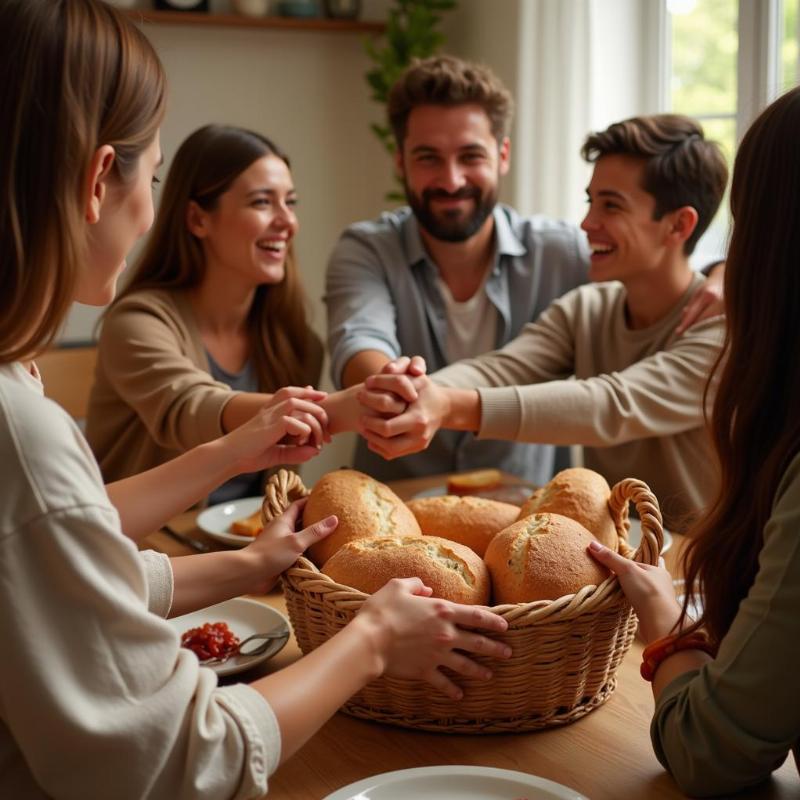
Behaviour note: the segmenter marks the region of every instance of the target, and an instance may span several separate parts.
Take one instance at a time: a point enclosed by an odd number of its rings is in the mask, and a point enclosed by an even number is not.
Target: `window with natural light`
[[[750,120],[777,95],[800,83],[800,0],[665,0],[666,10],[665,46],[666,58],[666,97],[668,110],[692,116],[701,122],[708,136],[720,143],[732,168],[736,145]],[[700,242],[694,260],[701,265],[724,254],[729,222],[727,197],[707,233]],[[765,89],[759,87],[754,94],[757,106],[742,109],[739,94],[743,77],[747,80],[758,74],[764,63],[771,64],[773,79]],[[743,17],[766,10],[766,17],[774,20],[774,24],[764,26],[763,31],[750,31]],[[743,43],[743,37],[752,37],[748,42]],[[762,64],[754,63],[760,56]]]
[[[667,97],[672,111],[694,117],[702,124],[707,137],[715,140],[721,145],[728,163],[732,165],[737,137],[737,65],[739,44],[737,0],[667,0],[669,87]],[[699,243],[694,260],[700,265],[724,255],[729,224],[727,195],[709,229]]]

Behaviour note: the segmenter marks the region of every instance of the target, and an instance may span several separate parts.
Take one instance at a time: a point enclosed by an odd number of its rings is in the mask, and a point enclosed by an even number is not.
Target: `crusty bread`
[[[468,546],[480,556],[484,555],[487,546],[495,534],[512,524],[518,517],[519,508],[513,505],[478,497],[448,495],[411,500],[407,504],[418,521],[423,534],[439,536]]]
[[[599,585],[610,573],[589,555],[586,548],[594,538],[582,525],[572,519],[556,514],[541,513],[526,517],[495,536],[487,548],[485,560],[491,575],[495,603],[520,603],[541,600],[554,600],[566,595],[573,594],[586,585]]]
[[[358,471],[345,469],[328,472],[313,487],[303,512],[303,523],[307,526],[319,521],[332,514],[338,516],[339,524],[333,533],[310,547],[308,553],[310,557],[318,566],[323,564],[345,543],[359,538],[379,536],[421,536],[421,530],[412,513],[394,492],[385,485]]]
[[[518,516],[520,520],[535,513],[555,513],[568,517],[580,523],[604,545],[616,551],[618,547],[617,531],[608,506],[610,488],[604,477],[595,471],[583,468],[569,468],[561,471],[544,486],[537,490],[523,505]]]
[[[492,468],[490,469],[483,469],[451,475],[447,481],[447,493],[455,495],[472,495],[499,487],[502,483],[502,474],[499,470]]]
[[[372,594],[394,577],[418,577],[433,590],[433,596],[461,603],[486,605],[491,591],[487,566],[471,549],[457,543],[434,536],[412,537],[372,537],[353,540],[343,545],[324,565],[323,571],[336,582]]]

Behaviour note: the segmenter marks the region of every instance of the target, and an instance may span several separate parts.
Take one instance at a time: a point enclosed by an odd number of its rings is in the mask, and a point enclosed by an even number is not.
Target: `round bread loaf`
[[[418,521],[423,534],[438,536],[465,545],[482,557],[489,543],[495,534],[512,524],[518,518],[519,508],[513,505],[479,497],[448,495],[411,500],[407,504]]]
[[[353,540],[343,545],[324,565],[323,571],[336,582],[367,593],[374,593],[393,578],[418,577],[433,590],[433,596],[461,603],[486,605],[490,595],[490,580],[486,565],[471,549],[455,542],[432,536],[412,537],[372,537]]]
[[[572,519],[556,514],[541,513],[526,517],[495,536],[487,548],[485,559],[491,576],[495,603],[521,603],[539,600],[553,600],[572,594],[587,585],[598,585],[609,576],[609,571],[594,560],[585,549],[594,538],[582,525]]]
[[[316,484],[310,494],[303,512],[303,523],[307,526],[319,521],[332,514],[338,517],[339,523],[336,530],[329,536],[311,546],[308,551],[309,556],[318,566],[324,564],[344,543],[360,538],[378,536],[421,536],[421,530],[413,514],[389,487],[358,471],[345,469],[328,472]]]
[[[580,523],[604,545],[615,551],[618,549],[618,534],[608,506],[610,488],[604,477],[595,471],[583,468],[569,468],[561,471],[545,485],[532,494],[528,501],[523,504],[518,516],[520,520],[535,513],[555,513],[568,517]]]

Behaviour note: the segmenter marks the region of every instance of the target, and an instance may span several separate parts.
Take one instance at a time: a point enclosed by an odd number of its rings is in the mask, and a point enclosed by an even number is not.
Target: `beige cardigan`
[[[724,317],[717,317],[696,324],[680,338],[673,335],[685,305],[704,279],[696,275],[688,291],[665,317],[647,329],[631,330],[626,325],[624,288],[619,282],[581,286],[559,299],[503,349],[461,362],[434,374],[437,382],[450,386],[479,389],[481,401],[481,437],[566,445],[583,444],[585,465],[601,473],[612,483],[629,476],[647,481],[659,499],[667,526],[679,530],[686,529],[687,516],[703,509],[713,493],[716,476],[710,441],[704,426],[702,396],[712,365],[719,354],[724,334]]]
[[[156,466],[199,444],[223,435],[222,412],[225,405],[235,394],[227,385],[213,379],[188,297],[184,291],[141,290],[123,298],[111,308],[105,317],[99,343],[98,359],[88,412],[86,436],[98,460],[105,480],[110,482]],[[314,350],[306,368],[304,384],[317,384],[322,364],[322,347],[314,336]],[[279,386],[261,386],[260,391],[274,392]]]

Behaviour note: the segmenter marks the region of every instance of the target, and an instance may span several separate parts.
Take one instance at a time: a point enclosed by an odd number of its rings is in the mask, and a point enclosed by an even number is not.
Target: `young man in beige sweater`
[[[706,140],[698,123],[670,114],[625,120],[587,138],[581,154],[596,165],[587,191],[589,208],[582,225],[591,245],[590,285],[577,288],[555,302],[503,349],[456,363],[428,377],[419,374],[420,360],[394,362],[381,374],[368,379],[361,400],[379,409],[385,392],[416,393],[417,399],[393,419],[363,419],[361,429],[371,448],[388,459],[423,449],[439,428],[474,431],[481,437],[556,444],[582,444],[586,466],[603,473],[610,483],[629,476],[644,479],[660,499],[667,526],[682,529],[688,516],[704,508],[715,480],[704,422],[703,393],[724,337],[724,318],[714,317],[696,324],[680,337],[674,335],[682,310],[703,280],[690,267],[688,257],[720,205],[727,179],[727,168],[717,145]]]

